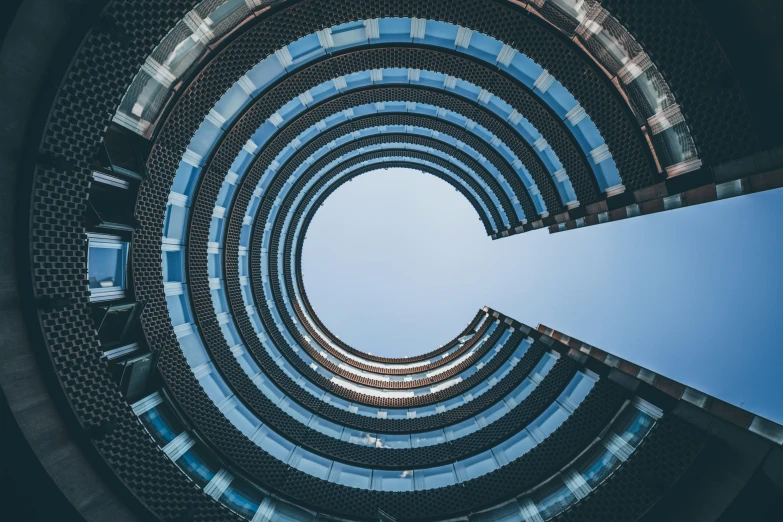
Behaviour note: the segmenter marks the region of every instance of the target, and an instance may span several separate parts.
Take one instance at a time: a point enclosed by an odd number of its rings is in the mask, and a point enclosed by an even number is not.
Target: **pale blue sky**
[[[783,369],[780,314],[783,291],[783,236],[780,232],[783,189],[555,234],[539,230],[493,242],[486,234],[472,206],[448,184],[432,176],[407,169],[391,169],[363,175],[339,188],[316,214],[305,241],[303,263],[305,288],[318,315],[333,332],[352,346],[379,355],[400,357],[429,351],[452,339],[485,304],[534,327],[541,323],[774,420],[783,422],[780,380]]]

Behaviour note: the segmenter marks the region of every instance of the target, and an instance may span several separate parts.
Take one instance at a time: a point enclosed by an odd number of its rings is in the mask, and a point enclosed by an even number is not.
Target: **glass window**
[[[355,403],[356,413],[360,415],[370,417],[377,418],[378,411],[377,407],[368,406],[357,404]]]
[[[443,430],[436,430],[434,431],[414,434],[411,436],[412,440],[412,447],[416,448],[421,447],[429,446],[446,442],[446,438]]]
[[[246,75],[246,76],[256,88],[253,93],[255,95],[259,93],[261,89],[265,87],[270,83],[285,73],[285,70],[275,54],[270,56],[253,67]]]
[[[555,478],[532,493],[531,498],[537,508],[542,519],[546,520],[553,517],[566,509],[577,500],[573,493],[562,481],[559,477]]]
[[[262,374],[254,377],[253,381],[262,393],[274,403],[277,404],[286,396],[267,376]]]
[[[297,469],[320,479],[327,479],[332,463],[329,459],[316,455],[298,446],[291,456],[288,464]]]
[[[615,432],[631,446],[635,448],[649,431],[652,427],[655,421],[652,417],[641,411],[634,408],[627,408],[618,421]]]
[[[222,278],[222,257],[219,251],[214,253],[208,253],[208,277],[213,278]]]
[[[182,250],[176,250],[174,251],[162,251],[163,282],[184,282],[184,267],[183,254]]]
[[[183,289],[182,293],[175,294],[166,296],[167,308],[174,327],[191,322],[191,318],[186,294]]]
[[[199,159],[199,163],[203,165],[207,156],[211,153],[212,149],[224,132],[209,120],[204,120],[201,124],[196,132],[191,139],[187,149],[191,154],[195,154]]]
[[[286,462],[294,449],[295,445],[267,427],[262,425],[257,432],[252,438],[258,444],[260,448],[279,460]]]
[[[528,518],[523,518],[520,507],[516,500],[512,500],[512,501],[484,512],[474,514],[469,517],[470,522],[526,522]]]
[[[410,409],[410,412],[414,414],[413,416],[414,418],[431,416],[437,414],[437,409],[436,405],[429,405],[427,406],[418,407]]]
[[[411,24],[410,19],[404,18],[382,18],[378,20],[380,39],[375,41],[386,42],[410,42]]]
[[[250,411],[245,405],[241,403],[238,399],[234,398],[236,406],[225,413],[226,418],[241,432],[246,436],[251,436],[261,424],[260,420],[254,415]]]
[[[249,520],[253,518],[265,496],[254,486],[239,478],[234,478],[219,499],[219,501],[245,518]]]
[[[395,419],[399,420],[408,418],[408,410],[396,409],[392,409],[390,410],[385,410],[387,420],[388,419]]]
[[[341,440],[360,445],[371,447],[381,447],[378,438],[373,434],[349,428],[345,428],[342,435]]]
[[[274,514],[272,519],[276,522],[308,522],[313,520],[315,516],[303,509],[283,502],[279,500],[276,502]]]
[[[498,464],[491,451],[487,451],[456,463],[455,467],[459,480],[462,482],[470,480],[498,469]]]
[[[323,398],[324,392],[319,386],[314,384],[307,380],[303,380],[298,383],[300,387],[301,387],[306,391],[315,397],[319,399]]]
[[[187,476],[202,488],[208,484],[220,469],[219,463],[198,443],[180,457],[175,463],[184,471]]]
[[[471,390],[470,394],[473,398],[471,400],[476,398],[482,395],[488,391],[493,385],[490,380],[484,380]]]
[[[412,470],[374,470],[372,480],[372,489],[378,491],[413,491],[414,473]]]
[[[226,121],[221,127],[225,129],[229,128],[230,124],[233,119],[250,101],[250,97],[237,82],[225,93],[213,108],[214,113],[219,114]]]
[[[343,411],[349,411],[350,406],[350,402],[338,397],[329,394],[325,394],[323,400],[324,400],[336,408]]]
[[[416,470],[414,477],[415,487],[416,491],[444,487],[453,485],[457,483],[456,474],[453,465],[446,465],[438,467]]]
[[[337,48],[356,45],[362,43],[367,43],[367,37],[364,25],[364,21],[360,21],[356,22],[352,22],[336,26],[331,29],[331,35],[334,43],[334,47]]]
[[[190,197],[195,186],[199,178],[201,169],[185,162],[180,162],[172,186],[171,191],[185,196]]]
[[[447,440],[451,441],[477,431],[479,427],[474,418],[472,418],[457,424],[445,428],[444,430]]]
[[[193,368],[197,367],[209,361],[210,360],[202,343],[200,337],[195,330],[190,330],[189,332],[178,339],[180,344],[181,349],[190,367]]]
[[[235,326],[233,320],[221,325],[220,326],[221,330],[226,341],[230,347],[236,346],[241,344],[241,340]]]
[[[524,401],[536,387],[534,383],[526,378],[505,398],[505,402],[512,408],[518,405]]]
[[[90,292],[92,300],[115,299],[123,297],[126,286],[126,271],[128,248],[128,243],[111,236],[95,236],[90,237],[88,253],[88,275]]]
[[[356,488],[369,489],[371,484],[372,469],[361,468],[337,462],[333,462],[328,481],[346,486]]]
[[[339,439],[341,436],[343,431],[343,427],[320,417],[314,415],[308,425],[312,429],[328,436]]]
[[[445,411],[449,411],[458,407],[465,403],[463,396],[458,396],[443,402],[441,404],[445,409]]]
[[[307,425],[312,417],[312,413],[297,403],[293,402],[290,398],[286,397],[279,405],[280,408],[292,417],[303,424]]]
[[[558,401],[565,405],[566,403],[574,409],[578,407],[593,387],[595,383],[594,379],[578,371],[565,389],[558,398]]]
[[[475,417],[480,425],[485,426],[497,420],[510,411],[509,407],[502,401],[501,401]]]
[[[616,469],[623,463],[601,444],[596,444],[581,457],[574,467],[577,472],[581,474],[590,487],[594,488],[604,480]]]
[[[525,429],[510,438],[493,449],[493,452],[500,463],[504,465],[513,461],[525,454],[537,444]]]
[[[248,376],[251,377],[257,374],[261,371],[260,368],[247,351],[243,350],[241,354],[236,357],[239,364]]]
[[[166,445],[184,430],[184,428],[174,414],[165,405],[160,405],[138,416],[140,420],[157,444],[162,447]]]
[[[378,434],[378,443],[377,447],[396,449],[407,449],[411,447],[411,437],[407,434]]]
[[[530,375],[531,380],[537,384],[541,382],[554,365],[557,360],[551,353],[545,353],[541,360],[538,363]]]
[[[213,363],[208,363],[212,367],[212,371],[206,375],[200,378],[199,382],[205,392],[215,404],[219,404],[224,400],[231,395],[230,390],[226,384],[215,372]]]
[[[532,422],[528,428],[529,432],[534,436],[537,441],[541,442],[552,433],[568,418],[569,414],[563,407],[556,403],[549,406],[546,411]]]
[[[182,241],[184,237],[188,211],[186,207],[179,204],[175,204],[169,202],[166,209],[163,234],[163,237],[171,240]]]
[[[215,288],[210,291],[211,295],[212,303],[216,314],[219,314],[229,312],[229,308],[226,293],[222,286],[219,288]],[[229,344],[229,346],[234,346],[234,344]]]

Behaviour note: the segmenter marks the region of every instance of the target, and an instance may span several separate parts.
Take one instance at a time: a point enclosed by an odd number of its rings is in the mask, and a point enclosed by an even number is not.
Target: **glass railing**
[[[471,522],[532,521],[551,519],[593,493],[600,485],[629,460],[662,415],[661,410],[641,399],[636,398],[626,404],[598,438],[568,466],[531,490],[498,506],[467,516]],[[261,488],[233,474],[220,463],[210,451],[187,432],[160,395],[156,393],[132,405],[134,411],[153,439],[191,481],[209,495],[248,520],[321,520],[315,513],[275,498]],[[269,453],[286,459],[295,468],[334,483],[356,488],[393,492],[417,491],[449,486],[475,479],[505,465],[531,450],[537,443],[535,438],[523,432],[491,450],[447,466],[406,471],[361,468],[343,463],[328,461],[316,455],[305,453],[275,437],[261,427],[262,435],[255,438],[256,443],[265,446]]]
[[[238,401],[202,386],[228,420],[264,451],[291,467],[320,479],[350,487],[388,491],[418,491],[445,487],[475,479],[514,461],[542,442],[561,426],[585,398],[598,379],[594,374],[578,372],[564,392],[540,415],[526,427],[507,440],[483,453],[442,466],[401,471],[381,470],[376,480],[373,469],[334,461],[312,452],[286,439],[256,418]],[[205,454],[186,444],[196,442],[185,433],[176,436],[163,446],[165,453],[174,460],[194,482],[208,490],[212,480],[220,474],[220,468]],[[177,429],[165,423],[170,416],[166,413],[153,414],[146,410],[140,414],[147,429],[162,431],[153,435],[154,440],[167,440]],[[412,444],[410,434],[389,434],[383,440],[365,433],[356,435],[378,448],[410,448]],[[478,424],[474,418],[444,430],[447,442],[466,435],[478,429],[469,427],[470,422]],[[154,409],[162,408],[159,403]],[[138,413],[141,408],[134,406]]]

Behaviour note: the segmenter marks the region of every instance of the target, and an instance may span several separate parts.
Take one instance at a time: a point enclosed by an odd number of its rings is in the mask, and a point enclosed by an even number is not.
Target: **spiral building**
[[[19,501],[8,520],[217,521],[705,521],[779,520],[783,511],[783,426],[544,326],[532,327],[485,307],[449,343],[416,357],[376,357],[342,342],[321,323],[306,294],[301,269],[302,241],[317,209],[342,183],[379,168],[407,166],[448,182],[470,202],[493,240],[546,227],[553,233],[783,187],[783,141],[779,128],[780,52],[768,47],[754,6],[731,1],[708,3],[697,0],[202,0],[23,0],[8,7],[0,63],[2,73],[4,222],[2,305],[2,419],[10,441],[3,489]]]

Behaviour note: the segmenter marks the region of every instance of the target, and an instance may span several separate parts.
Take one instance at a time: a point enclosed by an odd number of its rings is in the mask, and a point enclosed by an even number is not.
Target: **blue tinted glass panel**
[[[332,461],[314,454],[297,446],[289,461],[289,465],[301,471],[318,478],[326,480],[328,476],[331,467]]]
[[[201,446],[197,444],[178,459],[176,463],[185,473],[187,476],[202,488],[209,482],[220,469],[219,465],[215,462]]]
[[[372,473],[372,469],[361,468],[337,462],[333,463],[329,476],[329,481],[346,486],[356,488],[369,489],[371,485]]]
[[[178,420],[165,405],[160,405],[139,416],[139,419],[158,444],[162,447],[169,443],[185,429]]]
[[[419,469],[415,470],[414,480],[415,482],[415,488],[417,491],[450,486],[457,483],[456,474],[452,465],[447,465],[434,468]]]
[[[429,432],[415,434],[411,435],[412,441],[412,448],[429,446],[446,442],[446,438],[443,430],[437,430]]]
[[[265,496],[254,486],[239,478],[235,478],[220,497],[219,501],[249,520],[253,518]]]
[[[487,451],[456,463],[455,467],[459,478],[462,482],[474,479],[498,469],[498,465],[491,451]]]
[[[378,491],[413,491],[414,482],[413,477],[415,473],[411,470],[401,471],[397,470],[373,470],[372,489]]]

